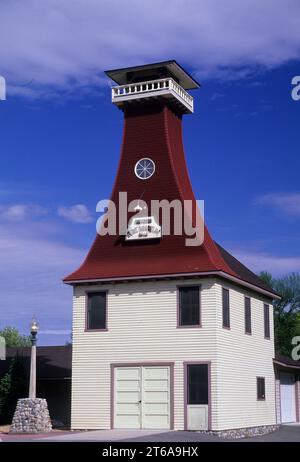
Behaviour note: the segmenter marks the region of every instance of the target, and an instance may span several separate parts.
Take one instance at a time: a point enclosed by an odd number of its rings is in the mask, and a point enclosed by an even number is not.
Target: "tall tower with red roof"
[[[200,430],[245,434],[271,431],[276,422],[273,359],[274,349],[272,299],[277,296],[270,287],[213,240],[204,222],[191,186],[184,152],[182,134],[182,117],[195,111],[191,92],[200,86],[175,60],[152,64],[107,71],[107,76],[117,84],[112,87],[112,101],[124,114],[124,128],[120,160],[107,212],[89,252],[80,267],[65,278],[64,282],[73,286],[72,405],[72,428],[108,429],[113,428]]]
[[[193,98],[187,91],[199,88],[199,84],[175,61],[168,61],[159,63],[109,71],[105,73],[119,85],[112,88],[112,102],[124,112],[124,129],[120,160],[111,198],[116,207],[117,230],[119,227],[119,193],[127,193],[127,202],[143,200],[151,210],[151,201],[179,201],[182,205],[182,211],[186,209],[185,202],[192,204],[192,215],[199,213],[189,177],[184,151],[182,133],[182,117],[186,114],[192,114],[194,110]],[[187,237],[182,224],[182,233],[177,235],[171,223],[169,235],[164,235],[163,213],[160,213],[155,222],[161,230],[156,239],[151,239],[149,235],[143,239],[131,238],[118,234],[97,236],[83,264],[64,280],[69,283],[87,281],[174,276],[178,275],[186,276],[215,273],[221,275],[254,283],[259,287],[264,286],[261,281],[233,261],[230,256],[213,241],[207,228],[203,227],[201,245],[187,245]],[[136,229],[137,238],[141,233]],[[195,220],[191,218],[192,222],[195,226]]]

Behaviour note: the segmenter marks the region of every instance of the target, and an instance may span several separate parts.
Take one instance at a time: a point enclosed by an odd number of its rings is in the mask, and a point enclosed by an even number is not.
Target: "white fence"
[[[188,93],[177,83],[171,78],[164,78],[166,79],[161,79],[142,82],[116,86],[112,88],[112,103],[118,103],[118,101],[124,101],[141,97],[148,97],[168,94],[172,95],[176,98],[191,112],[193,112],[193,97]]]

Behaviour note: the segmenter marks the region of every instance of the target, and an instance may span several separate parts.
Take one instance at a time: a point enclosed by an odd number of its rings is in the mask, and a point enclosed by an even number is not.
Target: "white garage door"
[[[114,388],[115,392],[114,401],[114,428],[121,428],[170,429],[170,366],[131,366],[129,367],[119,367],[115,368],[114,381],[115,381]]]
[[[280,373],[280,385],[281,407],[281,419],[282,423],[295,422],[296,420],[296,415],[295,392],[295,378],[294,374],[290,373]]]

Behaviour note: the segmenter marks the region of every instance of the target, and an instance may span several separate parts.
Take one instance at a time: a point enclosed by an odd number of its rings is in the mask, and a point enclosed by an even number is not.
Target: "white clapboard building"
[[[119,192],[127,192],[127,202],[137,201],[122,226],[117,212],[117,232],[97,236],[81,267],[63,280],[73,288],[72,429],[175,429],[248,432],[269,431],[281,420],[275,398],[280,382],[274,371],[274,342],[272,301],[279,296],[252,272],[214,241],[205,225],[201,232],[201,245],[187,245],[188,232],[177,233],[172,222],[168,231],[161,209],[157,214],[151,212],[152,201],[178,201],[191,226],[195,226],[200,213],[192,190],[185,159],[182,137],[182,118],[184,114],[192,114],[194,109],[193,98],[189,92],[200,86],[175,60],[160,63],[107,71],[107,76],[117,84],[112,87],[112,102],[124,112],[124,129],[120,160],[111,199],[120,212]],[[199,181],[202,175],[213,175],[212,171],[199,171]],[[298,376],[294,376],[293,387],[299,387]]]

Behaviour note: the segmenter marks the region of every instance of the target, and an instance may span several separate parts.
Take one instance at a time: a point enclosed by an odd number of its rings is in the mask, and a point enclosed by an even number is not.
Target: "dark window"
[[[252,329],[251,322],[251,301],[249,297],[245,297],[245,332],[249,334],[251,334]]]
[[[183,287],[179,288],[179,326],[187,326],[200,325],[200,301],[199,286],[193,286],[191,287]]]
[[[223,320],[223,327],[230,328],[230,311],[229,294],[229,290],[224,288],[222,290],[222,302],[223,310],[222,308]]]
[[[87,329],[106,329],[106,296],[107,296],[106,292],[95,292],[93,293],[88,293],[87,320]]]
[[[208,364],[195,364],[193,365],[187,365],[187,381],[188,389],[187,404],[208,404]]]
[[[257,400],[265,400],[265,378],[263,377],[257,377]]]
[[[269,305],[265,304],[264,305],[264,334],[266,338],[270,338],[270,318],[269,309]]]

